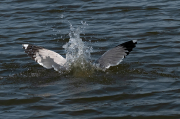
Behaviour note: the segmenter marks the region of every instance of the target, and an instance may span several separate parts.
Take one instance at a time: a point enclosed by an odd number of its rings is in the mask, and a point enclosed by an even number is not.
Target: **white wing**
[[[117,46],[116,47],[109,50],[102,55],[96,62],[97,63],[96,66],[100,67],[98,68],[106,69],[110,67],[111,66],[115,66],[119,64],[125,57],[125,56],[129,54],[136,45],[134,44],[137,44],[137,40],[131,40],[133,41],[129,41],[121,44]]]
[[[25,54],[26,52],[29,57],[30,57],[42,66],[48,69],[53,68],[56,70],[59,70],[65,67],[62,66],[66,63],[66,59],[62,57],[62,56],[55,52],[44,48],[42,47],[37,46],[29,44],[23,44],[22,47],[23,45],[23,49],[25,49]]]

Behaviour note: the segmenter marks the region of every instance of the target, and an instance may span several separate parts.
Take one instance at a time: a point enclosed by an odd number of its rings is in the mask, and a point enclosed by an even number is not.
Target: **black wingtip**
[[[117,46],[122,46],[126,49],[124,50],[128,50],[127,55],[129,54],[129,51],[130,53],[135,46],[136,48],[137,40],[132,40],[127,42],[126,42],[119,45]]]
[[[37,52],[39,52],[40,49],[43,49],[43,47],[36,46],[31,44],[22,44],[23,47],[22,47],[25,51],[26,54],[34,60],[35,60],[36,57],[35,56]]]

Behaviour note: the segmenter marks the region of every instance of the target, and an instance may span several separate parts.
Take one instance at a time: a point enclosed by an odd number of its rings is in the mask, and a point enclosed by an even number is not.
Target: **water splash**
[[[83,69],[87,68],[87,64],[90,62],[91,58],[92,47],[89,47],[85,45],[85,41],[84,43],[80,37],[81,32],[82,33],[84,29],[87,25],[85,22],[80,22],[82,23],[82,27],[74,28],[71,23],[70,25],[70,29],[69,38],[70,36],[69,42],[64,45],[63,48],[65,48],[66,54],[67,63],[65,64],[68,69],[71,67],[81,67],[79,68]]]

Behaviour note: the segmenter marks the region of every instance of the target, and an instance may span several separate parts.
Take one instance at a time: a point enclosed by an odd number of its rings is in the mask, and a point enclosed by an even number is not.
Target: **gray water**
[[[63,0],[59,1],[55,0],[46,0],[42,1],[32,0],[1,0],[0,3],[0,81],[0,118],[5,119],[22,119],[45,118],[50,119],[55,118],[84,118],[136,118],[171,119],[180,117],[180,93],[180,73],[180,62],[179,55],[180,43],[179,39],[180,33],[180,0],[153,0],[149,1],[143,0],[135,0],[131,1],[123,0],[120,1],[116,0],[111,1],[107,0],[103,1],[99,0]],[[83,70],[80,68],[75,68],[69,73],[60,74],[52,69],[48,70],[39,65],[28,57],[23,50],[21,44],[28,43],[44,47],[60,53],[64,58],[66,54],[63,45],[69,42],[70,24],[75,28],[81,27],[85,24],[87,24],[80,35],[86,46],[93,48],[91,54],[91,60],[96,60],[106,51],[124,42],[131,40],[138,40],[138,44],[128,56],[124,59],[122,63],[105,71]]]

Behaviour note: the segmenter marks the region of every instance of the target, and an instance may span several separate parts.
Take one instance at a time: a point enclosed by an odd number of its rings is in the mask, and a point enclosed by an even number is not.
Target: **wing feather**
[[[119,64],[132,50],[136,45],[137,44],[137,40],[131,40],[133,41],[129,41],[121,44],[117,46],[116,47],[109,50],[102,55],[97,61],[97,66],[103,69],[106,69],[110,67],[111,66],[115,66]]]
[[[24,50],[25,48],[25,53],[35,61],[42,66],[48,69],[55,68],[53,69],[58,70],[62,68],[64,67],[62,66],[66,63],[66,59],[64,58],[59,54],[53,51],[46,49],[42,47],[37,46],[29,44],[22,44],[23,48]]]

